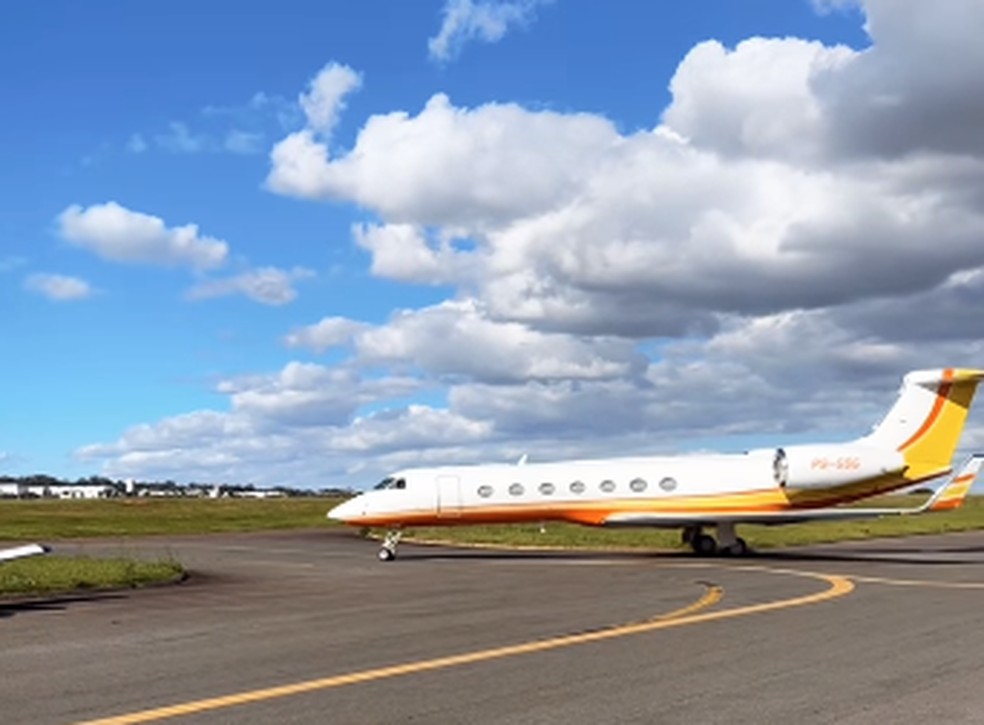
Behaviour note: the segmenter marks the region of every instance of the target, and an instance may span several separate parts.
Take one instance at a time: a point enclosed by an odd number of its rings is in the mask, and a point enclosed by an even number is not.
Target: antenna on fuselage
[[[517,462],[516,466],[522,466],[526,463],[528,458],[528,454],[524,453]]]

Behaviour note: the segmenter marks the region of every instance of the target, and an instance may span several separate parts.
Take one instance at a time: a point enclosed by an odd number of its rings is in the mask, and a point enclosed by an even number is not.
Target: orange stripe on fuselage
[[[703,513],[709,511],[721,513],[779,511],[788,508],[789,503],[781,489],[776,488],[733,494],[715,494],[659,499],[626,499],[550,502],[528,502],[511,504],[466,506],[439,515],[431,509],[372,515],[349,522],[354,525],[373,526],[400,525],[452,525],[466,523],[503,523],[560,520],[589,525],[602,525],[611,514],[627,512],[658,512],[672,514]]]
[[[953,369],[948,368],[944,370],[943,381],[937,390],[937,396],[932,409],[929,415],[918,430],[905,442],[897,449],[901,452],[914,445],[925,436],[936,422],[941,414],[951,389],[953,376]]]

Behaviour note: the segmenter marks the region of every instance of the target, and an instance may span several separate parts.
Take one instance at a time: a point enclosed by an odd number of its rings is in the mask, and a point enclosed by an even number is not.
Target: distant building
[[[109,498],[117,495],[117,490],[112,485],[104,484],[65,484],[10,482],[2,482],[0,486],[0,496],[6,497],[27,498],[91,499]]]
[[[252,490],[247,490],[233,491],[232,496],[242,498],[267,499],[265,498],[283,498],[287,496],[283,491],[277,490],[265,490],[256,489]]]
[[[272,499],[318,495],[316,491],[292,489],[286,487],[268,488],[256,488],[251,484],[245,486],[194,482],[186,484],[179,484],[173,481],[157,482],[139,482],[132,479],[117,481],[95,476],[69,483],[50,476],[36,475],[22,478],[0,477],[0,498],[17,498],[100,499],[121,496],[163,498],[224,498],[231,497],[257,499]],[[342,494],[351,495],[349,490]],[[332,489],[328,493],[337,493]]]
[[[18,482],[2,482],[0,485],[0,497],[9,498],[17,498],[24,497],[27,493],[28,485]]]
[[[99,484],[95,485],[89,484],[68,484],[66,485],[57,485],[48,487],[54,496],[63,499],[94,499],[109,498],[117,495],[117,491],[113,486]]]
[[[141,496],[158,498],[165,497],[179,497],[184,496],[184,490],[175,486],[164,484],[142,484],[137,489],[137,495]]]

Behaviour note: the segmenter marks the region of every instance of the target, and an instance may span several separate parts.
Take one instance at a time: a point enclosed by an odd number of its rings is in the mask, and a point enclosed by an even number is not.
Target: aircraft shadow
[[[402,547],[398,556],[399,560],[435,561],[440,560],[491,560],[502,561],[517,560],[583,560],[630,559],[675,558],[693,556],[685,552],[654,552],[644,551],[636,552],[614,551],[610,552],[600,551],[515,551],[494,549],[448,548],[417,547],[407,544]]]
[[[125,595],[117,593],[90,594],[63,596],[40,599],[33,599],[21,601],[0,602],[0,618],[9,618],[18,614],[36,612],[64,611],[74,604],[99,601],[123,599]]]
[[[937,546],[930,549],[921,548],[913,546],[866,548],[864,551],[881,554],[904,553],[913,553],[928,552],[946,554],[984,554],[984,545],[971,546]]]

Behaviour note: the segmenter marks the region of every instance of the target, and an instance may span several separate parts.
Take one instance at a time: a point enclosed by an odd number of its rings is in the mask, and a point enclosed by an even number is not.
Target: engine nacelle
[[[901,474],[907,466],[900,452],[863,446],[834,444],[830,445],[798,445],[776,449],[773,464],[773,470],[776,483],[781,487],[795,489],[833,488],[891,474]]]

